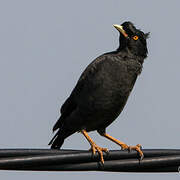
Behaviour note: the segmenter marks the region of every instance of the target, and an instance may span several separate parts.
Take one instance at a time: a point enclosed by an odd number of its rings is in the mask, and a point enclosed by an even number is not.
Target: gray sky
[[[149,56],[145,61],[143,71],[136,84],[125,108],[119,118],[111,125],[107,128],[107,132],[113,136],[131,145],[139,143],[145,148],[180,148],[179,135],[180,124],[179,117],[179,95],[180,89],[179,76],[180,58],[179,49],[180,31],[179,12],[180,0],[166,1],[161,1],[153,0],[149,1],[139,0],[130,1],[104,0],[93,0],[89,1],[79,0],[74,1],[64,0],[59,1],[55,0],[50,1],[46,0],[0,0],[0,81],[1,85],[0,96],[0,116],[1,120],[0,133],[0,148],[49,148],[47,145],[52,136],[51,129],[59,115],[59,108],[70,93],[77,81],[84,68],[95,58],[103,53],[116,49],[118,45],[118,33],[112,26],[113,23],[119,24],[125,21],[130,20],[145,32],[151,32],[151,36],[148,42]],[[72,179],[76,178],[89,180],[93,178],[102,178],[106,180],[110,178],[135,179],[145,178],[148,180],[155,178],[166,180],[179,178],[179,174],[151,174],[80,172],[24,172],[0,171],[0,178],[4,180],[13,178],[15,180],[24,179],[28,180],[35,178],[44,180],[49,179],[53,180],[61,178],[65,178]],[[63,148],[82,149],[89,149],[89,145],[81,134],[76,133],[65,141]],[[119,149],[118,146],[102,138],[94,132],[89,133],[99,145],[113,149]]]

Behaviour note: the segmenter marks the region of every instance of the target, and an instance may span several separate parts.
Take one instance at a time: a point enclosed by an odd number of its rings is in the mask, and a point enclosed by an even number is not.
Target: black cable
[[[128,152],[129,151],[113,150],[108,153],[104,153],[105,162],[103,166],[99,161],[98,153],[93,157],[91,152],[87,151],[77,150],[61,150],[39,149],[0,149],[0,169],[7,170],[21,170],[44,171],[104,171],[127,172],[179,172],[180,162],[180,150],[176,149],[143,149],[144,155],[144,159],[141,161],[138,160],[138,156],[136,151]]]

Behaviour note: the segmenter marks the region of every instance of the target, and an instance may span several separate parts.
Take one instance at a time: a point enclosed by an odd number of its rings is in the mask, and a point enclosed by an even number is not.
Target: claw
[[[104,163],[103,152],[108,152],[108,149],[106,148],[99,147],[98,145],[94,144],[92,144],[91,147],[92,152],[93,156],[97,153],[95,152],[98,152],[100,156],[100,160],[103,165]]]
[[[140,161],[142,161],[144,159],[144,155],[143,153],[140,157]]]
[[[140,157],[140,161],[143,160],[144,156],[144,155],[141,149],[142,149],[142,146],[139,144],[138,144],[135,146],[129,146],[125,144],[121,145],[123,146],[122,149],[122,150],[127,149],[128,149],[129,152],[131,152],[131,150],[136,150],[138,153]],[[124,147],[125,147],[125,148],[124,149]]]

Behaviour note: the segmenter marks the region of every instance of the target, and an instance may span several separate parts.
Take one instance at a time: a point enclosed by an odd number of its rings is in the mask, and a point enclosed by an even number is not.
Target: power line
[[[143,149],[144,155],[144,159],[141,161],[138,160],[138,155],[136,151],[131,152],[119,150],[112,150],[108,153],[104,153],[105,162],[103,166],[99,161],[98,153],[94,157],[90,151],[76,150],[62,150],[40,149],[0,149],[0,170],[17,170],[40,171],[103,171],[126,172],[179,172],[180,162],[180,149]]]

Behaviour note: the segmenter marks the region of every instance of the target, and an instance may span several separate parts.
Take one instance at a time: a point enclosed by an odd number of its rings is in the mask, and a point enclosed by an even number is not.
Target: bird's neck
[[[120,54],[129,58],[135,59],[136,60],[141,64],[143,64],[144,60],[147,56],[148,55],[142,55],[144,56],[134,54],[128,47],[123,48],[120,46],[116,51],[117,54]]]

